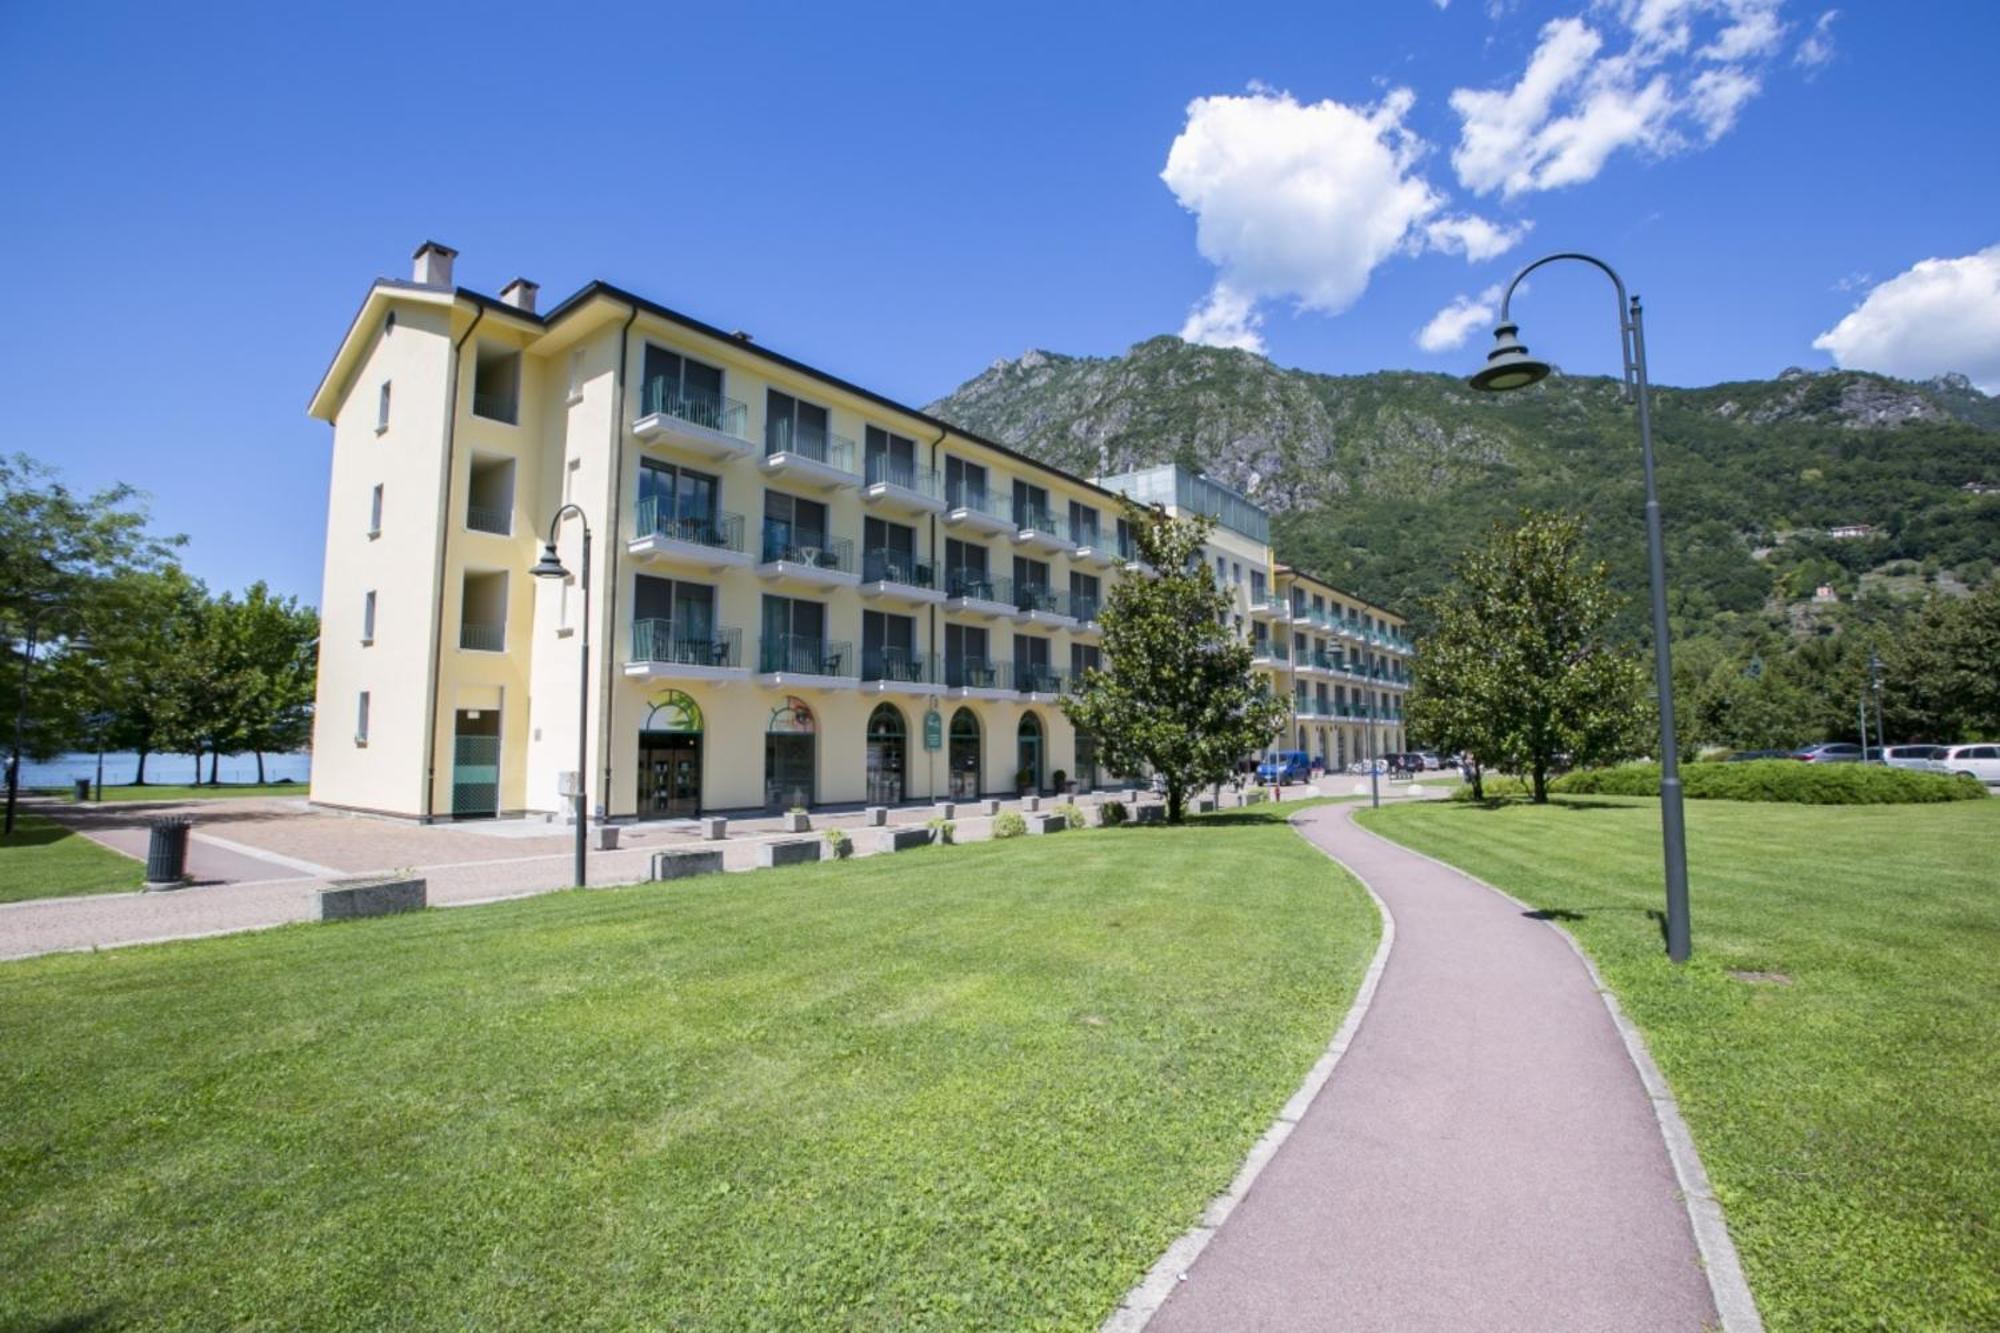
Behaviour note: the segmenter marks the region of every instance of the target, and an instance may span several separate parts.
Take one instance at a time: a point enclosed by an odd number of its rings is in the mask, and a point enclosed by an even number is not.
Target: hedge
[[[1987,794],[1982,783],[1970,778],[1855,763],[1820,764],[1781,759],[1738,762],[1695,762],[1682,767],[1683,788],[1686,798],[1819,804],[1868,804],[1929,803],[1982,798]],[[1657,764],[1642,763],[1567,773],[1550,782],[1549,791],[1565,795],[1658,796],[1661,770]]]

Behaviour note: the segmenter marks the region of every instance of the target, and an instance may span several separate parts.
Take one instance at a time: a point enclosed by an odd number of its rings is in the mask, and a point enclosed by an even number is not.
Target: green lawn
[[[144,786],[106,786],[102,792],[102,800],[109,802],[152,801],[181,801],[193,799],[224,799],[254,797],[307,797],[309,785],[301,782],[284,784],[247,784],[191,785],[151,784]],[[47,789],[47,793],[70,798],[73,794],[70,789]]]
[[[136,890],[144,881],[142,863],[101,846],[41,816],[21,812],[14,835],[0,835],[0,903],[55,896]]]
[[[1092,1328],[1232,1174],[1337,1028],[1378,938],[1373,905],[1347,876],[1278,822],[1283,806],[1177,828],[1094,830],[666,885],[564,893],[477,908],[28,961],[0,967],[1,1016],[0,1055],[0,1328],[91,1318],[175,1328],[592,1327]]]
[[[2000,1328],[2000,801],[1921,806],[1816,807],[1708,801],[1687,804],[1694,959],[1680,970],[1665,961],[1656,917],[1662,898],[1657,808],[1653,802],[1598,799],[1546,806],[1405,805],[1362,815],[1364,825],[1458,865],[1557,917],[1587,950],[1646,1037],[1682,1108],[1719,1195],[1767,1324],[1774,1330],[1860,1327],[1945,1329]]]

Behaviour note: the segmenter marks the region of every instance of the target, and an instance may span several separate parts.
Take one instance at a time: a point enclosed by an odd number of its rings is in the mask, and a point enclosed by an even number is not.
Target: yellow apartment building
[[[1211,551],[1241,632],[1259,646],[1259,669],[1296,703],[1296,746],[1334,763],[1401,745],[1402,621],[1271,561],[1265,514],[1234,492],[1169,466],[1095,481],[1074,476],[725,331],[597,281],[542,314],[534,284],[516,279],[495,298],[453,285],[454,251],[430,242],[417,250],[410,281],[380,279],[369,289],[308,409],[333,429],[312,798],[325,806],[420,819],[565,812],[577,781],[579,690],[588,688],[584,782],[598,817],[625,820],[996,795],[1109,780],[1059,705],[1067,681],[1100,658],[1095,613],[1117,578],[1140,577],[1120,515],[1120,494],[1219,518]],[[575,506],[555,528],[566,581],[530,578],[554,515]],[[592,544],[587,628],[580,577],[586,528]]]

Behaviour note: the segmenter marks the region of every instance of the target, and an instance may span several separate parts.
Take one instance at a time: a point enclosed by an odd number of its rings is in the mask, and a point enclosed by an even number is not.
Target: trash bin
[[[146,882],[150,886],[178,885],[186,882],[187,850],[192,819],[184,815],[151,820]]]
[[[75,801],[85,802],[90,800],[92,788],[92,780],[87,777],[74,779],[74,786]]]

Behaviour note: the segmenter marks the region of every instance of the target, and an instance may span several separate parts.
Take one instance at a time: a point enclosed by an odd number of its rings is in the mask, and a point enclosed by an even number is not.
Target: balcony
[[[748,566],[753,562],[744,545],[744,518],[740,515],[717,511],[676,513],[672,500],[655,497],[640,501],[635,510],[635,532],[627,547],[630,555],[674,565],[709,570]]]
[[[1073,558],[1102,567],[1110,568],[1121,564],[1124,558],[1117,548],[1114,536],[1099,529],[1085,528],[1072,532]]]
[[[985,491],[963,489],[947,496],[942,519],[946,525],[963,531],[994,534],[1014,532],[1015,528],[1011,505],[988,495]]]
[[[467,507],[466,516],[467,530],[509,537],[512,530],[512,509],[495,506],[483,506],[474,504]]]
[[[836,642],[808,635],[766,635],[760,640],[758,668],[760,684],[772,687],[832,688],[853,685],[856,679],[856,666],[851,642]]]
[[[1095,634],[1101,629],[1098,620],[1102,602],[1098,598],[1071,593],[1068,610],[1074,628],[1079,632]]]
[[[855,470],[856,448],[853,441],[819,431],[800,431],[786,421],[776,421],[773,425],[760,466],[766,476],[813,488],[828,489],[860,485],[861,479]]]
[[[962,568],[950,571],[947,578],[945,607],[947,611],[990,618],[1012,617],[1017,612],[1012,580],[1008,578],[992,578],[982,570]]]
[[[459,646],[461,650],[494,653],[504,652],[506,647],[505,623],[487,623],[463,622],[460,627]]]
[[[910,514],[939,514],[945,510],[938,472],[901,463],[881,454],[866,460],[862,497],[870,506],[879,510]]]
[[[944,685],[951,698],[979,698],[1001,700],[1014,698],[1011,664],[976,658],[947,658]]]
[[[1302,675],[1329,677],[1334,674],[1333,666],[1327,654],[1309,649],[1295,652],[1295,669]]]
[[[860,676],[863,693],[936,694],[943,690],[937,659],[924,653],[892,647],[864,649]]]
[[[1018,505],[1014,511],[1014,542],[1024,548],[1046,552],[1066,552],[1075,549],[1069,535],[1067,517],[1050,511]]]
[[[909,553],[888,548],[878,548],[864,552],[860,590],[864,596],[920,604],[934,604],[944,601],[944,590],[939,587],[934,562],[919,558]]]
[[[1076,624],[1075,618],[1069,613],[1069,595],[1039,584],[1016,584],[1013,618],[1021,623],[1068,629]]]
[[[766,519],[763,529],[758,570],[767,577],[795,584],[817,587],[854,587],[860,582],[854,566],[852,541],[844,538],[832,538],[823,533],[799,528],[787,521]]]
[[[697,679],[723,681],[746,679],[749,673],[742,660],[740,628],[695,624],[658,619],[642,619],[632,622],[631,649],[624,671],[628,677],[642,679]]]
[[[748,409],[743,403],[718,395],[684,392],[674,382],[656,378],[642,387],[640,414],[631,427],[636,438],[644,444],[669,446],[712,459],[729,459],[754,456],[757,448],[748,437]]]
[[[1031,702],[1052,702],[1066,690],[1069,674],[1066,669],[1043,663],[1029,663],[1016,666],[1016,685],[1018,693],[1029,697]]]
[[[1290,657],[1290,649],[1288,644],[1280,640],[1266,639],[1252,641],[1252,664],[1281,668],[1288,664]]]
[[[1282,600],[1267,595],[1261,598],[1253,596],[1249,602],[1248,609],[1250,615],[1257,618],[1277,621],[1279,623],[1288,623],[1290,619],[1289,606]]]

